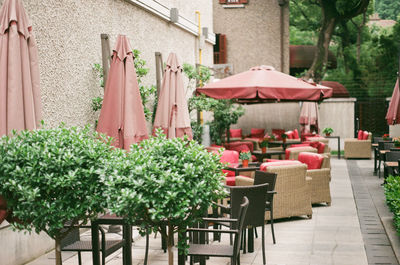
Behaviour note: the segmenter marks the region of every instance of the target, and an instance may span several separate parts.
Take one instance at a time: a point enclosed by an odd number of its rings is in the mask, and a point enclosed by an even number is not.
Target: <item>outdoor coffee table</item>
[[[262,153],[260,150],[254,151],[251,153],[256,156],[256,157],[259,162],[263,162],[263,159],[266,158],[271,158],[272,155],[279,155],[280,160],[282,158],[281,156],[285,154],[285,151],[283,150],[270,150],[268,148],[266,153]]]
[[[397,168],[399,166],[398,162],[394,161],[387,161],[389,162],[384,162],[384,183],[386,183],[387,173],[389,168]]]
[[[235,172],[235,176],[239,176],[241,172],[243,172],[254,171],[259,170],[261,163],[249,163],[249,166],[247,167],[243,167],[242,164],[238,164],[238,166],[236,167],[226,167],[226,171],[227,170]]]

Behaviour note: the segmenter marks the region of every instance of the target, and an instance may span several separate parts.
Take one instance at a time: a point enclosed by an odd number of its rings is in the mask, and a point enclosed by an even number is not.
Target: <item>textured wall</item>
[[[254,66],[259,65],[271,65],[281,72],[281,56],[280,37],[281,33],[280,16],[280,8],[277,0],[250,0],[248,4],[243,8],[225,8],[215,0],[214,2],[214,29],[215,33],[226,34],[227,40],[227,62],[233,64],[233,69],[234,73],[245,71]],[[288,7],[285,7],[284,14],[284,63],[283,72],[288,73],[289,55],[289,12]]]
[[[39,52],[43,109],[43,117],[48,126],[54,126],[62,122],[71,125],[77,125],[81,126],[89,123],[93,124],[97,116],[92,113],[90,103],[92,98],[101,94],[97,79],[92,69],[93,63],[101,63],[101,50],[100,33],[106,33],[111,35],[111,48],[118,34],[126,34],[131,42],[131,46],[143,52],[141,57],[147,61],[150,72],[144,81],[148,85],[156,83],[155,74],[155,63],[154,52],[158,51],[162,52],[164,61],[170,52],[176,52],[181,62],[196,63],[197,53],[195,36],[129,3],[122,0],[22,0],[31,20],[38,45]],[[210,27],[212,33],[212,0],[201,0],[188,2],[184,0],[165,0],[160,2],[169,7],[177,7],[181,9],[180,14],[195,22],[195,10],[199,10],[204,14],[209,14],[202,17],[203,25]],[[203,54],[203,64],[212,65],[212,45],[207,44]]]

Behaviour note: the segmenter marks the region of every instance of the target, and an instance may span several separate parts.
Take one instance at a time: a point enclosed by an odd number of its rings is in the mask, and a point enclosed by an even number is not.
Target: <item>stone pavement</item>
[[[267,264],[314,264],[319,265],[328,264],[355,265],[372,264],[379,261],[390,261],[390,264],[397,264],[395,259],[384,259],[371,260],[370,257],[374,257],[375,248],[368,248],[369,245],[364,243],[363,236],[363,227],[360,223],[355,198],[354,200],[352,185],[346,160],[332,158],[332,180],[331,184],[332,206],[328,207],[321,205],[313,207],[313,219],[299,218],[286,219],[276,222],[275,229],[277,244],[273,245],[269,224],[266,225],[266,248]],[[151,236],[149,259],[148,265],[167,265],[167,255],[161,250],[160,237]],[[241,265],[262,265],[261,241],[258,237],[255,241],[255,253],[241,254]],[[136,265],[143,264],[145,240],[135,232],[135,241],[132,248],[132,264]],[[355,171],[359,172],[372,174],[372,161],[348,161],[355,164],[348,166],[351,172]],[[49,253],[28,264],[32,265],[54,265],[54,253]],[[108,265],[123,264],[120,250],[106,259]],[[64,265],[78,264],[77,254],[69,253],[63,253]],[[210,258],[206,263],[213,265],[229,265],[229,259],[223,258]],[[91,253],[83,253],[83,264],[87,265],[91,264]],[[357,171],[358,165],[362,167],[361,171]],[[226,237],[222,242],[230,242]],[[90,238],[90,234],[85,234],[86,237]],[[367,241],[374,242],[370,237]],[[391,213],[386,213],[389,219]],[[380,185],[375,183],[380,190]],[[261,234],[261,228],[257,233]],[[378,200],[373,197],[373,201]],[[383,202],[380,197],[381,205]],[[174,263],[177,264],[177,258]],[[376,181],[380,181],[375,177]],[[114,234],[111,236],[119,236]]]

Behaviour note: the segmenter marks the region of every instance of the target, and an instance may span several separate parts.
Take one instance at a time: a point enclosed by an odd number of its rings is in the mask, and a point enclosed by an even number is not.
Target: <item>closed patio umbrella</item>
[[[192,132],[190,123],[188,107],[184,91],[182,75],[182,68],[175,53],[170,53],[166,63],[166,68],[162,83],[154,124],[154,129],[161,128],[167,136],[169,138],[182,137],[186,134],[192,140]]]
[[[400,103],[400,99],[399,82],[399,78],[396,82],[392,95],[389,106],[386,116],[386,118],[388,125],[392,125],[399,124],[400,122],[400,106],[399,108]]]
[[[134,58],[128,38],[122,35],[119,35],[116,42],[115,48],[113,51],[112,60],[105,88],[105,94],[97,128],[98,132],[103,133],[114,138],[113,146],[129,150],[131,144],[138,142],[148,137],[144,112],[138,85],[136,73],[134,65]]]
[[[222,79],[216,82],[210,83],[201,88],[197,88],[196,92],[218,99],[237,99],[243,102],[250,102],[266,100],[310,101],[318,101],[331,96],[331,89],[327,87],[319,87],[302,80],[275,70],[272,66],[256,66],[247,71]]]
[[[12,130],[32,130],[40,127],[41,113],[41,104],[39,74],[38,61],[38,53],[35,39],[32,33],[32,27],[24,8],[20,0],[5,0],[0,10],[0,136],[10,134]]]
[[[312,131],[316,131],[317,134],[319,132],[318,123],[318,104],[315,102],[303,102],[301,108],[299,122],[301,126],[301,133],[312,133]]]

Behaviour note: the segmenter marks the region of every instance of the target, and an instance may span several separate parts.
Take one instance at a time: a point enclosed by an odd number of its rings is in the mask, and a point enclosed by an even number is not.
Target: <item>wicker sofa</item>
[[[359,140],[356,138],[348,138],[344,140],[344,154],[345,158],[363,158],[370,159],[372,150],[371,147],[371,142],[372,134],[370,133],[369,132],[368,139],[364,140]]]
[[[297,160],[298,158],[299,153],[304,152],[308,152],[317,153],[318,151],[317,149],[310,146],[303,146],[299,147],[291,147],[286,149],[286,159],[293,160]]]

